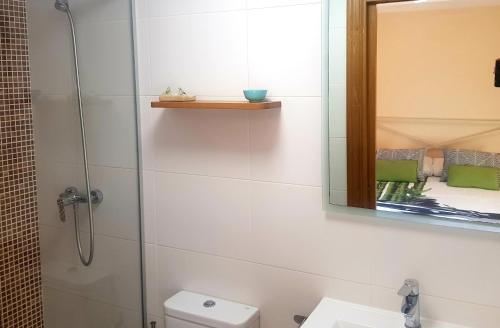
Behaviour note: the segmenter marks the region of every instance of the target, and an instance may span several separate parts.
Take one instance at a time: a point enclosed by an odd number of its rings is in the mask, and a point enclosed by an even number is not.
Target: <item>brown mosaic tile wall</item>
[[[36,194],[36,186],[34,160],[34,148],[30,88],[30,80],[25,0],[0,0],[0,324],[0,328],[42,327],[41,273]]]

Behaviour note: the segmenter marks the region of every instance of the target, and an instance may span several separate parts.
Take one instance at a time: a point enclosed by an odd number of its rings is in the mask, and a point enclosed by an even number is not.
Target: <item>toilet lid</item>
[[[209,296],[185,291],[181,291],[165,301],[164,305],[165,315],[215,328],[246,328],[251,326],[259,317],[259,310],[255,307],[239,303],[229,301]]]

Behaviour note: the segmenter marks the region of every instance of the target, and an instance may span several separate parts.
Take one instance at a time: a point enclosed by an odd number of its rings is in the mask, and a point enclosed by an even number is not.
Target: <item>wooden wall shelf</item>
[[[264,102],[252,103],[245,101],[200,101],[178,102],[166,102],[155,101],[151,102],[151,108],[176,109],[190,109],[213,110],[264,110],[277,108],[281,108],[281,101],[268,101]]]

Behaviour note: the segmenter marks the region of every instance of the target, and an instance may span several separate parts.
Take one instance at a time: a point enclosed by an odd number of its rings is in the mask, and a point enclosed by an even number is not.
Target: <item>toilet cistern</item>
[[[166,328],[260,328],[260,318],[259,309],[252,306],[234,302],[214,297],[186,291],[181,291],[176,294],[165,301],[164,306]]]

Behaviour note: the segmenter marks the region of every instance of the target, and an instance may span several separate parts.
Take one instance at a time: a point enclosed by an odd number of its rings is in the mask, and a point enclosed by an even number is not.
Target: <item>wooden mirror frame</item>
[[[376,209],[376,187],[375,164],[376,140],[376,72],[377,50],[377,20],[376,5],[384,3],[406,2],[415,0],[348,0],[347,8],[347,138],[347,205],[353,207]]]

